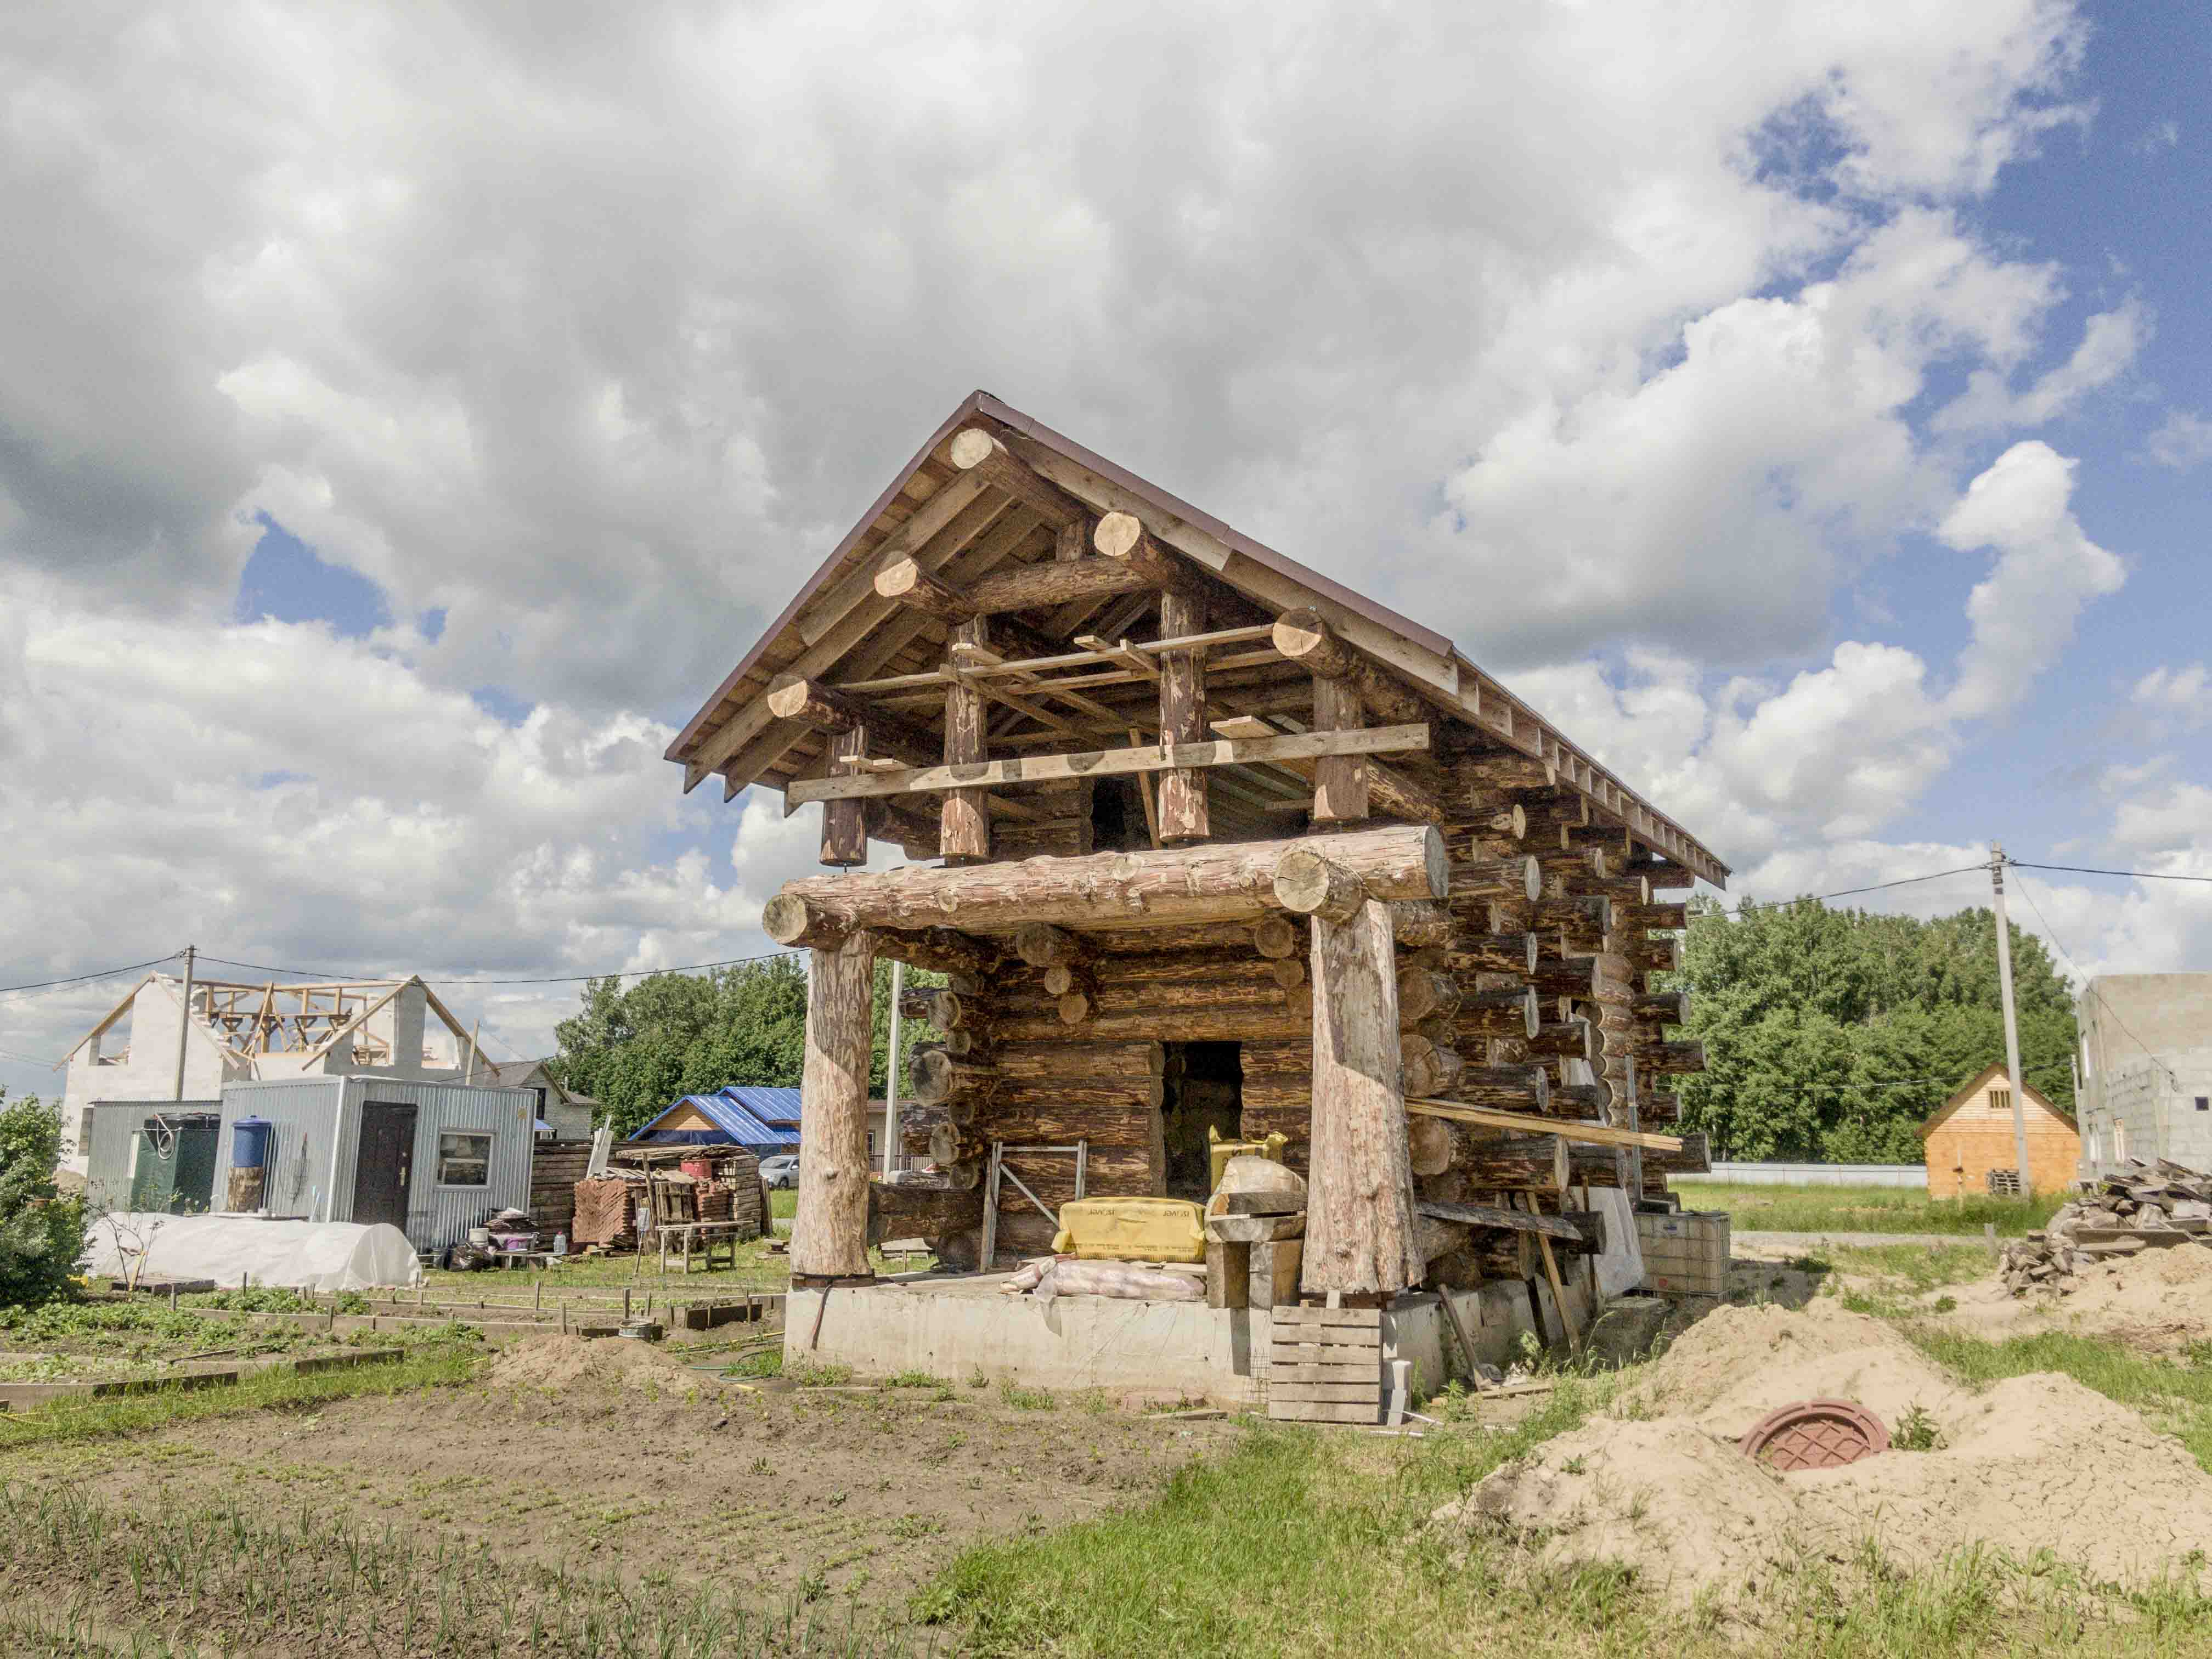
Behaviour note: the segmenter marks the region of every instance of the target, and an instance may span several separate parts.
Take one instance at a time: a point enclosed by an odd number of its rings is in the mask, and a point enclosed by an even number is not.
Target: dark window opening
[[[1138,782],[1130,777],[1116,776],[1095,780],[1091,796],[1091,811],[1093,850],[1100,852],[1141,850],[1152,847]]]
[[[2200,1096],[2195,1097],[2195,1109],[2201,1112],[2212,1109],[2212,1097]]]
[[[1168,1196],[1202,1201],[1212,1190],[1212,1146],[1217,1142],[1241,1139],[1242,1045],[1235,1042],[1167,1042],[1163,1081],[1163,1138],[1165,1157],[1165,1185]]]

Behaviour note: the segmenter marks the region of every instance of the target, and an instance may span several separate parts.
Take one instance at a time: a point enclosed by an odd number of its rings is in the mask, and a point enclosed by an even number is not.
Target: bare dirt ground
[[[1923,1568],[1972,1543],[2026,1559],[2045,1549],[2100,1583],[2162,1583],[2176,1561],[2212,1554],[2212,1480],[2178,1442],[2132,1411],[2060,1374],[2012,1377],[1980,1394],[1960,1387],[1888,1323],[1820,1298],[1802,1308],[1723,1307],[1686,1332],[1601,1415],[1485,1479],[1468,1496],[1437,1513],[1443,1528],[1500,1527],[1528,1540],[1547,1561],[1626,1563],[1682,1606],[1703,1595],[1752,1605],[1775,1577],[1809,1557],[1849,1572],[1873,1538],[1891,1565]],[[1899,1449],[1844,1468],[1785,1476],[1744,1455],[1735,1442],[1776,1406],[1817,1397],[1857,1400],[1893,1425],[1923,1424],[1921,1449]]]
[[[2069,1291],[2045,1291],[2016,1298],[1993,1276],[1956,1290],[1954,1308],[1943,1316],[1954,1328],[1990,1340],[2057,1330],[2106,1337],[2147,1352],[2172,1354],[2212,1340],[2212,1249],[2194,1243],[2154,1250],[2088,1267],[2073,1279]]]
[[[677,1354],[638,1344],[549,1335],[506,1351],[473,1384],[422,1395],[342,1401],[305,1418],[254,1415],[171,1429],[115,1446],[73,1446],[8,1459],[9,1478],[94,1484],[105,1500],[131,1505],[237,1502],[242,1509],[340,1508],[360,1527],[436,1530],[517,1559],[725,1582],[737,1562],[764,1601],[867,1589],[870,1600],[903,1594],[969,1540],[1085,1519],[1148,1495],[1177,1468],[1237,1431],[1220,1422],[1148,1420],[1109,1398],[1011,1395],[962,1383],[893,1389],[799,1389],[781,1380],[744,1386],[687,1366]]]

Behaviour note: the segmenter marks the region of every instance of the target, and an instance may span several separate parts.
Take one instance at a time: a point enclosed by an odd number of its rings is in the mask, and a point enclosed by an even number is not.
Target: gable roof
[[[626,1138],[631,1141],[645,1139],[655,1133],[665,1120],[687,1105],[705,1117],[733,1142],[750,1146],[770,1145],[797,1147],[800,1138],[797,1125],[796,1090],[752,1090],[744,1091],[750,1095],[787,1094],[793,1097],[790,1121],[775,1124],[757,1117],[732,1090],[684,1096]]]
[[[1053,557],[1053,501],[1088,513],[1130,512],[1155,539],[1197,564],[1266,621],[1302,606],[1317,610],[1342,638],[1426,701],[1442,718],[1460,720],[1487,743],[1554,768],[1559,781],[1654,849],[1714,885],[1725,885],[1728,866],[1459,653],[1449,639],[1268,547],[1078,444],[981,390],[966,398],[920,448],[669,745],[665,757],[684,766],[687,792],[714,774],[724,777],[726,799],[756,782],[780,789],[823,765],[827,750],[819,732],[769,713],[765,694],[780,674],[821,679],[833,688],[908,672],[933,672],[944,659],[944,624],[877,594],[872,581],[878,566],[909,553],[930,570],[959,577]],[[990,432],[1016,462],[1016,479],[957,468],[946,453],[954,434],[973,426]]]
[[[2002,1062],[1992,1064],[1967,1082],[1920,1127],[1918,1133],[1923,1139],[1965,1104],[1982,1092],[1991,1082],[2008,1077],[2008,1067]],[[2031,1085],[2023,1084],[2027,1103],[2039,1108],[2041,1111],[2078,1133],[2078,1127],[2073,1118],[2059,1109]]]

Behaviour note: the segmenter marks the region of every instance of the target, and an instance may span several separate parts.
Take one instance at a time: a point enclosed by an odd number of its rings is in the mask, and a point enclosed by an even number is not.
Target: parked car
[[[765,1186],[770,1189],[795,1188],[798,1180],[799,1158],[794,1153],[768,1157],[761,1161],[759,1173]]]

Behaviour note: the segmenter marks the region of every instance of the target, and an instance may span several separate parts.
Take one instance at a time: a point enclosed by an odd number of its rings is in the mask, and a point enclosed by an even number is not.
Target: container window
[[[2212,1111],[2212,1097],[2200,1096],[2194,1097],[2195,1110],[2201,1112]]]
[[[441,1186],[487,1188],[493,1136],[487,1133],[443,1132],[440,1137],[437,1180]]]

